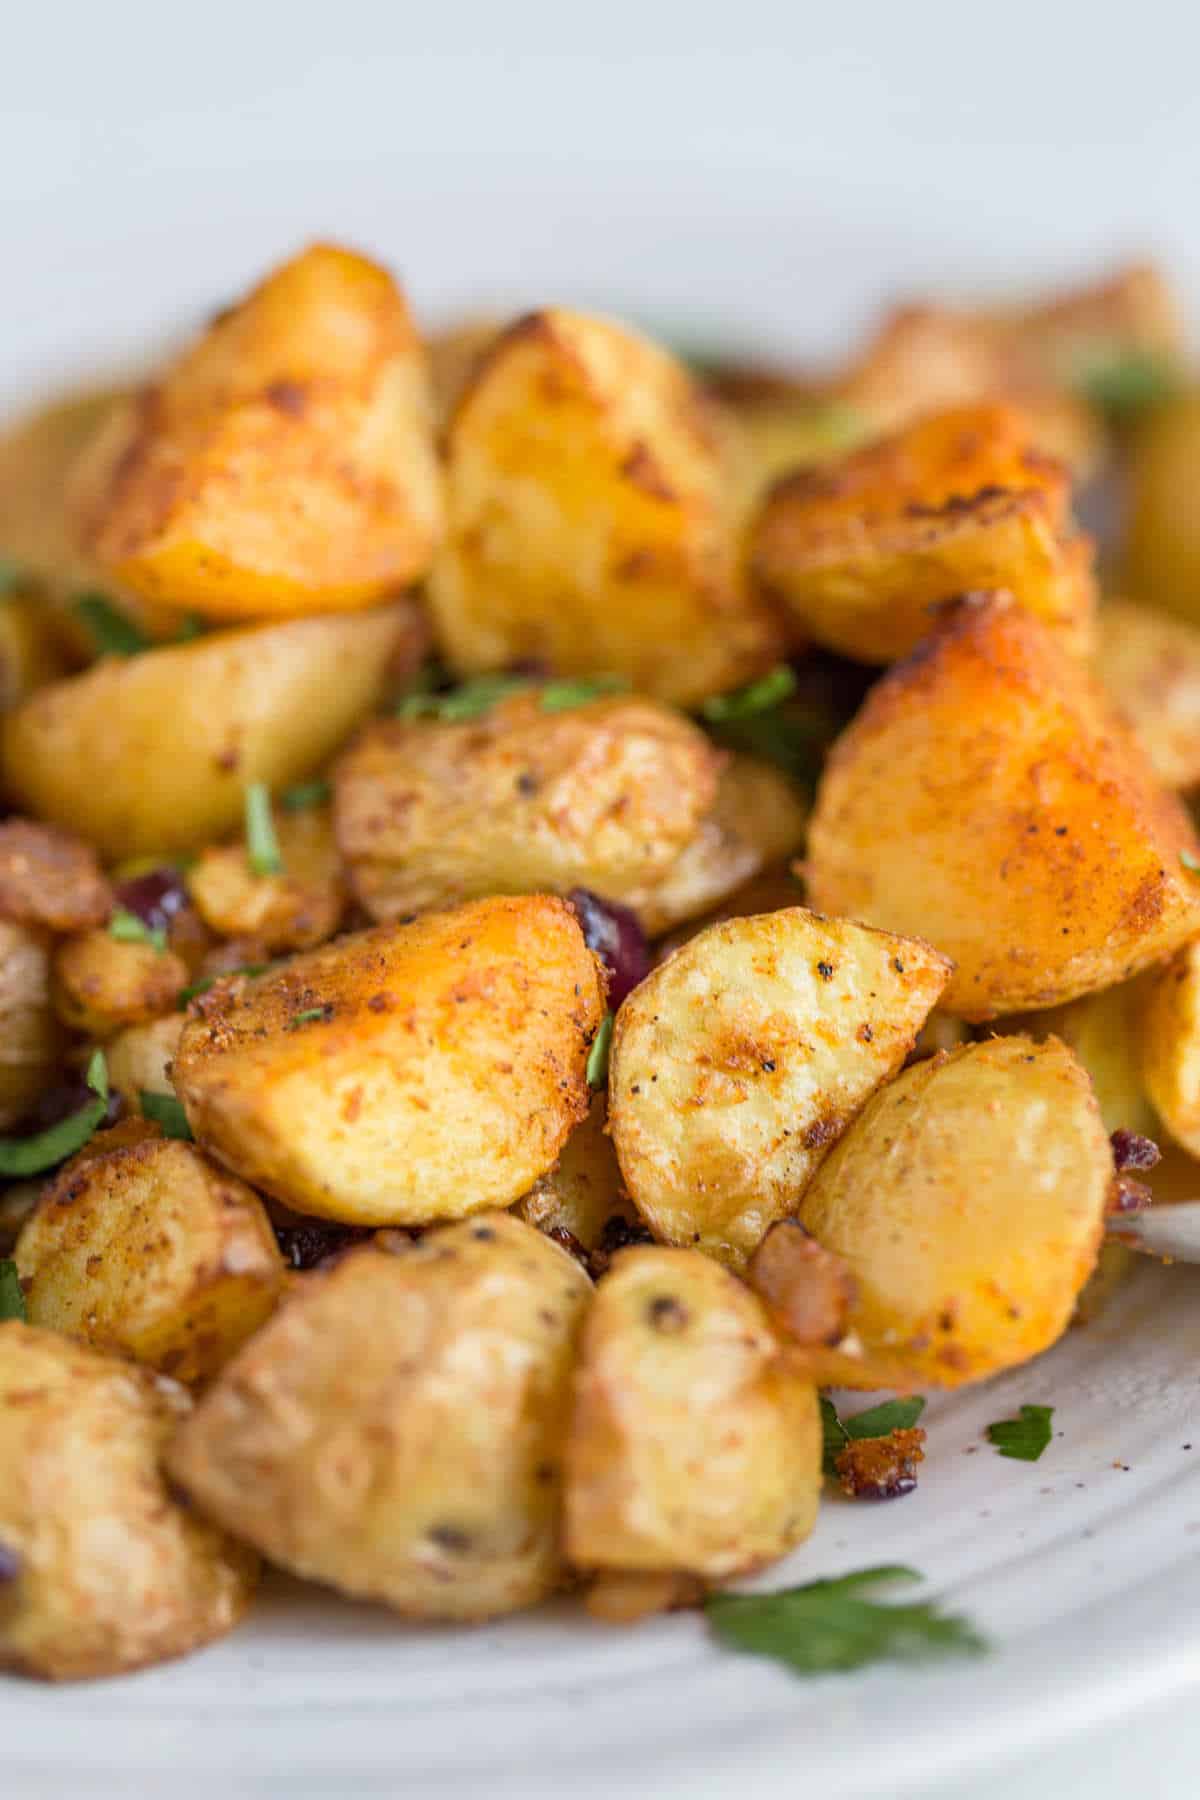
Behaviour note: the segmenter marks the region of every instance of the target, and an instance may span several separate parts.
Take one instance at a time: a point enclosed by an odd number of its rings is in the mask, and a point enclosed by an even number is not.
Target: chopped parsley
[[[0,1138],[0,1176],[17,1178],[35,1175],[54,1167],[79,1150],[92,1136],[106,1115],[109,1096],[107,1069],[103,1051],[95,1050],[86,1070],[86,1082],[95,1097],[67,1117],[41,1132],[27,1138]]]
[[[269,789],[265,783],[257,782],[246,787],[244,799],[245,834],[248,859],[253,873],[261,877],[274,876],[283,873],[283,863],[275,830]]]
[[[191,1141],[193,1136],[183,1105],[175,1095],[140,1090],[139,1101],[142,1114],[147,1119],[158,1124],[167,1138]]]
[[[1019,1410],[1019,1418],[997,1421],[987,1426],[987,1437],[1002,1456],[1035,1463],[1052,1440],[1051,1424],[1054,1408],[1043,1405],[1023,1404]]]
[[[1188,848],[1182,848],[1179,853],[1179,859],[1182,866],[1191,873],[1200,873],[1200,858]]]
[[[585,678],[552,680],[542,688],[539,698],[541,710],[547,713],[555,713],[572,709],[609,695],[628,691],[631,684],[626,677],[611,674]]]
[[[294,1015],[287,1023],[286,1029],[293,1029],[308,1023],[327,1020],[331,1015],[331,1008],[327,1005],[321,1005],[304,1010]]]
[[[105,596],[96,591],[79,595],[74,602],[74,609],[91,636],[98,654],[131,657],[151,648],[151,640],[134,621]]]
[[[445,692],[410,692],[398,702],[395,711],[398,718],[407,720],[433,718],[446,722],[461,722],[481,717],[502,701],[534,686],[531,677],[500,673],[488,673],[476,677]]]
[[[24,1321],[26,1317],[24,1296],[15,1262],[10,1259],[0,1259],[0,1322],[15,1320]]]
[[[329,782],[325,780],[315,780],[310,782],[296,785],[285,789],[280,797],[282,806],[288,811],[295,812],[313,809],[326,804],[331,797],[332,790]]]
[[[603,1088],[607,1084],[609,1057],[613,1025],[613,1013],[607,1012],[599,1027],[589,1053],[586,1068],[586,1076],[589,1086],[596,1089]]]
[[[1117,344],[1092,344],[1079,353],[1075,361],[1073,384],[1081,395],[1114,425],[1128,424],[1176,393],[1181,385],[1178,364],[1160,352]]]
[[[712,1594],[705,1602],[706,1617],[719,1640],[737,1650],[771,1658],[804,1675],[852,1670],[882,1660],[909,1662],[947,1655],[978,1654],[987,1646],[965,1619],[941,1612],[935,1603],[919,1602],[906,1605],[883,1605],[866,1597],[865,1590],[889,1582],[921,1580],[917,1572],[902,1566],[880,1566],[833,1579],[820,1580],[777,1593],[760,1595]]]
[[[177,1005],[179,1010],[184,1010],[193,999],[209,991],[217,982],[235,975],[254,977],[265,974],[272,965],[268,964],[259,965],[254,964],[242,966],[205,977],[183,989],[178,998]]]
[[[926,1405],[924,1396],[912,1396],[886,1401],[846,1419],[840,1418],[832,1401],[823,1395],[820,1402],[823,1432],[823,1468],[827,1475],[836,1475],[836,1459],[851,1441],[890,1436],[893,1431],[909,1429],[917,1423]]]
[[[786,664],[780,664],[759,679],[733,691],[708,697],[701,705],[701,714],[707,721],[714,722],[749,718],[768,711],[793,695],[797,686],[795,672]]]
[[[29,578],[27,571],[13,559],[0,555],[0,600],[13,594],[26,584]]]
[[[149,927],[135,914],[127,909],[118,907],[109,921],[108,934],[119,942],[151,944],[161,955],[167,949],[167,933],[164,927]]]

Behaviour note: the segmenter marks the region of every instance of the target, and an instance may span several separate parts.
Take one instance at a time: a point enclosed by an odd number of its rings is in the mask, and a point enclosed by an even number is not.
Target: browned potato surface
[[[114,896],[90,846],[53,827],[11,817],[0,823],[0,915],[11,920],[60,932],[74,932],[106,921],[112,908]]]
[[[16,1564],[0,1612],[0,1665],[55,1681],[115,1675],[183,1654],[229,1632],[249,1605],[258,1569],[255,1554],[174,1500],[159,1460],[190,1405],[185,1389],[153,1373],[97,1354],[56,1334],[11,1321],[0,1325],[0,1542]]]
[[[610,1066],[610,1121],[622,1174],[641,1215],[657,1237],[678,1245],[696,1245],[732,1264],[742,1264],[775,1220],[792,1212],[819,1161],[877,1085],[898,1069],[949,976],[950,964],[928,945],[794,908],[718,923],[692,938],[633,991],[616,1015]]]
[[[1200,626],[1200,521],[1194,501],[1200,482],[1200,390],[1192,387],[1152,411],[1134,437],[1129,465],[1130,493],[1124,576],[1130,591],[1149,605],[1165,609],[1192,624]]]
[[[1200,939],[1185,946],[1171,963],[1151,976],[1145,985],[1140,1024],[1140,1070],[1149,1099],[1172,1138],[1193,1156],[1200,1156]]]
[[[593,1252],[604,1242],[605,1227],[615,1220],[619,1236],[621,1226],[636,1226],[639,1216],[625,1194],[614,1147],[607,1129],[607,1093],[601,1089],[594,1095],[587,1115],[570,1134],[555,1164],[512,1209],[521,1220],[561,1240],[565,1232],[583,1251]]]
[[[173,1092],[169,1071],[178,1046],[185,1020],[183,1011],[175,1010],[144,1023],[127,1027],[110,1040],[105,1047],[109,1083],[111,1088],[121,1094],[128,1108],[137,1112],[141,1092],[168,1094]]]
[[[387,694],[394,676],[420,662],[426,640],[420,616],[409,601],[361,614],[300,619],[238,631],[220,632],[125,659],[108,658],[81,675],[43,688],[7,717],[3,727],[3,774],[13,798],[38,817],[78,832],[112,859],[167,853],[222,838],[241,825],[245,786],[256,781],[279,787],[302,780],[322,765]]]
[[[1160,780],[1168,787],[1183,790],[1200,785],[1200,628],[1140,604],[1111,600],[1100,609],[1097,625],[1098,674],[1111,697],[1131,722]]]
[[[316,807],[299,811],[278,810],[275,817],[276,836],[283,866],[282,874],[264,876],[255,873],[244,842],[204,849],[186,875],[191,899],[206,925],[226,938],[254,938],[267,954],[311,948],[333,936],[344,910],[346,893],[329,807]]]
[[[59,1070],[65,1037],[51,1002],[51,956],[45,934],[0,918],[0,1131],[20,1122],[45,1090],[52,1085]]]
[[[558,898],[489,899],[343,938],[256,980],[222,982],[194,1005],[174,1060],[173,1079],[197,1139],[242,1176],[300,1211],[360,1224],[426,1223],[516,1201],[552,1165],[571,1129],[588,1109],[585,1063],[604,1011],[602,980],[572,910]]]
[[[687,1572],[717,1580],[756,1568],[783,1555],[812,1531],[821,1483],[821,1430],[815,1389],[784,1361],[761,1304],[733,1275],[692,1251],[649,1247],[623,1251],[601,1284],[585,1319],[574,1383],[574,1402],[567,1448],[566,1547],[571,1562],[590,1569]]]
[[[111,415],[83,456],[74,494],[83,548],[115,581],[155,602],[223,620],[304,614],[367,606],[394,594],[426,571],[439,530],[440,494],[433,448],[432,404],[425,357],[403,297],[385,269],[350,251],[318,243],[272,272],[248,297],[222,315],[158,380]]]
[[[823,1246],[844,1258],[856,1285],[848,1323],[865,1357],[862,1386],[933,1384],[952,1388],[1022,1363],[1053,1343],[1070,1322],[1076,1299],[1096,1264],[1113,1165],[1107,1136],[1087,1074],[1063,1044],[1014,1036],[973,1044],[912,1066],[875,1095],[819,1168],[801,1202],[800,1219]]]
[[[570,1369],[577,1328],[591,1285],[573,1259],[535,1231],[505,1214],[492,1214],[436,1232],[393,1257],[371,1247],[352,1252],[331,1273],[311,1279],[223,1372],[175,1443],[171,1472],[201,1507],[293,1572],[390,1605],[412,1618],[480,1619],[530,1606],[563,1582],[559,1513]]]
[[[94,1037],[107,1037],[128,1026],[143,1023],[173,1008],[189,980],[189,970],[183,959],[146,941],[118,941],[103,928],[68,938],[55,953],[53,995],[58,1016],[72,1029]]]
[[[522,318],[499,337],[461,396],[447,433],[447,537],[431,571],[430,596],[438,642],[454,668],[469,673],[538,658],[560,674],[624,674],[639,691],[684,705],[738,685],[771,665],[775,655],[774,626],[745,583],[740,565],[737,477],[725,440],[681,365],[647,341],[609,322],[559,308]]]
[[[898,932],[920,932],[957,964],[941,1006],[967,1020],[1050,1006],[1111,985],[1170,954],[1200,929],[1200,883],[1181,862],[1181,853],[1200,855],[1187,815],[1179,802],[1159,786],[1140,746],[1087,672],[1068,656],[1045,625],[997,595],[957,608],[922,651],[883,678],[835,746],[824,773],[809,831],[807,874],[813,905]]]

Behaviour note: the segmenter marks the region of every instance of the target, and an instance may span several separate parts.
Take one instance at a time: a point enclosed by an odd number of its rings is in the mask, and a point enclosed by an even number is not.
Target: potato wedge
[[[931,1384],[951,1388],[1016,1366],[1050,1346],[1062,1333],[1097,1259],[1113,1165],[1105,1128],[1087,1073],[1062,1043],[1012,1036],[976,1043],[912,1066],[874,1096],[820,1167],[801,1200],[800,1219],[822,1246],[845,1259],[856,1283],[848,1324],[864,1351],[864,1386]]]
[[[1090,1077],[1107,1131],[1125,1130],[1152,1137],[1156,1131],[1156,1116],[1148,1098],[1142,1072],[1140,1041],[1141,1023],[1148,987],[1161,978],[1158,971],[1080,998],[1062,1006],[1004,1020],[1004,1029],[1040,1039],[1051,1035],[1063,1041],[1082,1064]]]
[[[561,899],[535,897],[485,900],[343,938],[258,979],[219,983],[193,1007],[174,1060],[173,1080],[197,1139],[250,1182],[302,1212],[358,1224],[414,1224],[455,1217],[518,1199],[553,1164],[571,1129],[588,1110],[586,1056],[604,1014],[602,979],[573,912]]]
[[[454,668],[466,674],[537,658],[561,674],[616,673],[650,696],[684,705],[733,687],[770,666],[776,653],[774,625],[741,576],[735,474],[705,406],[681,365],[643,339],[607,321],[555,308],[521,319],[499,337],[461,396],[447,434],[447,537],[432,570],[429,592],[438,644]]]
[[[408,601],[364,614],[303,619],[210,636],[125,659],[107,659],[83,674],[39,690],[3,722],[3,772],[10,792],[28,811],[85,837],[111,859],[170,853],[224,837],[240,825],[245,785],[260,781],[276,787],[299,781],[320,767],[385,696],[395,675],[420,663],[426,641],[419,613]]]
[[[258,1573],[257,1555],[175,1501],[161,1470],[161,1455],[191,1405],[184,1389],[158,1375],[103,1356],[53,1333],[11,1321],[0,1326],[0,1542],[15,1570],[0,1611],[0,1665],[55,1681],[116,1675],[184,1654],[229,1632],[247,1610]]]
[[[183,1011],[176,1010],[146,1022],[125,1028],[105,1045],[109,1086],[121,1095],[128,1109],[135,1114],[140,1111],[140,1093],[173,1094],[170,1072],[185,1020]]]
[[[0,1130],[6,1130],[23,1120],[38,1099],[54,1082],[60,1069],[66,1036],[51,1003],[51,956],[47,934],[0,918]]]
[[[1168,956],[1200,929],[1200,885],[1181,863],[1181,852],[1200,853],[1182,804],[1159,787],[1143,750],[1087,672],[1066,654],[1048,627],[998,595],[957,608],[919,653],[884,677],[835,746],[822,778],[810,827],[806,868],[812,904],[888,929],[922,933],[957,964],[941,1004],[945,1010],[970,1020],[1054,1005],[1111,985]]]
[[[1094,600],[1093,585],[1070,542],[1070,482],[1065,468],[1035,450],[1029,421],[1013,407],[982,404],[938,413],[832,463],[785,478],[769,494],[753,528],[751,556],[760,587],[799,627],[802,635],[867,663],[886,663],[907,655],[930,632],[936,605],[970,591],[1004,586],[1081,650],[1088,646]]]
[[[103,929],[88,931],[65,940],[55,953],[53,967],[53,1000],[58,1015],[69,1028],[90,1036],[106,1038],[128,1026],[144,1023],[174,1008],[191,975],[186,963],[168,950],[159,951],[152,943],[119,941]]]
[[[723,758],[703,732],[671,709],[635,697],[602,698],[562,711],[546,711],[540,691],[518,694],[465,722],[388,720],[370,724],[334,771],[336,831],[357,896],[374,918],[389,918],[488,894],[569,890],[580,885],[613,900],[654,888],[696,836],[715,801]]]
[[[176,1441],[169,1460],[172,1474],[207,1512],[294,1572],[424,1619],[481,1619],[531,1606],[564,1581],[558,1514],[571,1358],[590,1283],[573,1259],[534,1230],[505,1214],[492,1214],[436,1232],[394,1256],[371,1247],[353,1251],[329,1274],[312,1278],[225,1370]]]
[[[950,964],[928,945],[794,908],[718,923],[695,936],[635,989],[616,1015],[610,1063],[610,1123],[623,1177],[640,1213],[657,1238],[678,1245],[696,1245],[732,1265],[742,1265],[774,1221],[790,1213],[823,1155],[878,1084],[897,1070],[950,975]]]
[[[1148,1098],[1172,1138],[1193,1156],[1200,1156],[1200,939],[1185,946],[1169,965],[1148,977],[1144,987],[1138,1041],[1140,1048],[1140,1068]]]
[[[0,915],[18,922],[62,932],[78,931],[107,921],[115,900],[91,847],[56,828],[13,817],[0,822]]]
[[[582,1250],[591,1253],[602,1246],[607,1226],[618,1241],[640,1223],[635,1209],[624,1192],[619,1165],[607,1127],[607,1095],[602,1089],[594,1095],[587,1115],[569,1135],[553,1168],[540,1178],[512,1210],[517,1217],[562,1242],[564,1233]]]
[[[245,842],[204,849],[187,872],[187,886],[193,902],[205,924],[226,938],[255,938],[265,954],[312,948],[334,935],[348,899],[341,864],[334,838],[331,808],[315,807],[297,811],[279,810],[274,821],[283,868],[281,874],[264,876],[254,873]]]
[[[1136,603],[1114,600],[1101,607],[1097,623],[1098,673],[1108,693],[1133,726],[1160,780],[1171,789],[1188,790],[1200,785],[1200,627]]]
[[[402,296],[386,270],[349,250],[317,243],[273,271],[246,299],[224,314],[150,387],[117,410],[83,454],[75,498],[82,547],[116,582],[152,601],[219,620],[322,613],[372,605],[421,577],[428,565],[439,530],[440,494],[433,445],[432,401],[425,355]]]
[[[80,1338],[95,1348],[125,1355],[190,1384],[209,1380],[272,1312],[284,1286],[285,1266],[263,1203],[247,1185],[212,1164],[190,1143],[154,1138],[96,1155],[52,1181],[18,1239],[15,1255],[30,1323]]]
[[[821,1483],[822,1436],[815,1388],[788,1368],[760,1302],[731,1274],[692,1251],[646,1247],[623,1251],[598,1289],[583,1325],[566,1456],[566,1551],[573,1564],[589,1569],[684,1571],[716,1580],[757,1568],[780,1557],[809,1534],[815,1522]]]
[[[1192,387],[1152,410],[1133,438],[1129,467],[1129,509],[1123,575],[1125,584],[1134,597],[1200,626],[1200,522],[1193,503],[1200,479],[1200,389]]]

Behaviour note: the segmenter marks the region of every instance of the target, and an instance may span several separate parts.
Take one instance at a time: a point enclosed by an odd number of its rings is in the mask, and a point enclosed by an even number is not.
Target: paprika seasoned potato
[[[717,1580],[757,1568],[784,1555],[813,1530],[822,1478],[822,1434],[815,1387],[790,1369],[757,1298],[730,1273],[693,1251],[648,1247],[623,1250],[599,1287],[583,1324],[566,1455],[565,1527],[567,1553],[573,1564],[589,1569],[683,1571]]]
[[[876,1086],[899,1068],[950,975],[950,963],[926,944],[791,907],[774,913],[719,922],[696,935],[639,985],[616,1014],[610,1065],[610,1123],[623,1177],[639,1212],[657,1238],[679,1245],[695,1245],[734,1265],[742,1265],[774,1221],[792,1212],[820,1160]]]
[[[533,896],[483,900],[342,938],[256,979],[222,981],[193,1005],[173,1063],[173,1081],[196,1138],[237,1173],[297,1210],[354,1224],[423,1224],[514,1202],[547,1170],[590,1103],[584,1068],[604,1011],[602,978],[572,910],[559,898]]]
[[[0,1130],[6,1130],[20,1121],[57,1078],[65,1045],[65,1034],[51,1003],[51,956],[47,934],[0,917]]]
[[[936,605],[969,591],[1005,586],[1079,649],[1089,645],[1094,594],[1083,541],[1073,537],[1067,469],[1036,450],[1029,422],[1018,410],[994,402],[933,414],[894,436],[858,449],[841,459],[785,478],[769,493],[753,529],[751,556],[761,588],[797,623],[803,636],[867,663],[886,663],[907,655],[929,633]]]
[[[128,658],[108,658],[86,672],[40,690],[3,720],[3,774],[11,795],[35,816],[77,832],[112,859],[167,853],[224,837],[241,823],[245,786],[255,782],[282,786],[299,781],[320,767],[385,696],[394,680],[420,662],[426,640],[420,616],[408,600],[354,616],[308,618],[211,635]]]
[[[614,900],[654,890],[696,836],[716,799],[723,758],[700,729],[671,709],[634,696],[600,698],[560,710],[553,703],[554,685],[503,699],[479,718],[374,721],[335,766],[335,814],[338,840],[358,898],[374,918],[388,918],[487,894],[560,891],[582,886]]]
[[[1154,1137],[1157,1119],[1146,1092],[1140,1053],[1140,1027],[1147,991],[1160,977],[1153,971],[1105,990],[1088,994],[1063,1006],[1005,1019],[1004,1029],[1038,1038],[1053,1036],[1064,1042],[1084,1067],[1090,1078],[1107,1132],[1123,1130]]]
[[[1141,1073],[1150,1102],[1172,1138],[1193,1156],[1200,1156],[1200,939],[1185,945],[1172,962],[1146,979],[1139,1032]]]
[[[140,1093],[169,1094],[173,1092],[169,1073],[184,1025],[184,1012],[175,1010],[144,1023],[126,1027],[105,1045],[106,1062],[110,1087],[121,1095],[127,1107],[135,1113],[140,1109]]]
[[[806,870],[812,904],[889,930],[920,932],[955,961],[955,972],[941,1002],[943,1009],[970,1020],[1055,1005],[1116,983],[1169,956],[1200,929],[1200,884],[1180,859],[1200,852],[1186,811],[1157,781],[1143,749],[1089,674],[1063,648],[1046,625],[998,595],[957,607],[918,654],[883,677],[832,751],[820,784],[809,832]]]
[[[344,248],[317,243],[275,270],[244,300],[215,319],[200,338],[151,385],[112,413],[82,455],[75,493],[80,539],[86,553],[121,586],[161,604],[220,620],[290,616],[368,606],[397,592],[425,573],[439,532],[440,494],[433,444],[432,401],[425,355],[402,295],[385,269]]]
[[[63,831],[12,816],[0,823],[0,914],[8,919],[61,932],[75,932],[104,922],[109,917],[115,898],[91,847]]]
[[[1186,791],[1200,784],[1200,627],[1134,602],[1114,600],[1100,608],[1097,627],[1098,672],[1107,692],[1133,726],[1160,780],[1168,787]]]
[[[590,1283],[573,1259],[538,1232],[502,1213],[442,1229],[392,1256],[372,1247],[352,1251],[332,1272],[312,1278],[223,1372],[176,1440],[169,1461],[172,1474],[203,1510],[293,1572],[423,1619],[483,1619],[532,1605],[564,1582],[559,1516],[571,1360]]]
[[[210,1163],[192,1144],[167,1138],[154,1138],[91,1156],[50,1183],[18,1239],[15,1254],[30,1323],[82,1338],[96,1348],[130,1356],[188,1384],[208,1380],[270,1315],[282,1291],[285,1268],[271,1225],[259,1197],[241,1181]]]
[[[291,811],[284,807],[275,816],[275,832],[283,870],[275,875],[256,874],[244,841],[203,850],[187,872],[187,885],[193,904],[206,925],[226,938],[252,938],[265,954],[312,948],[334,934],[343,912],[347,896],[329,807],[317,806]]]
[[[775,626],[744,580],[740,564],[737,476],[725,434],[680,364],[644,339],[608,320],[551,308],[520,319],[498,337],[462,393],[446,434],[446,539],[432,569],[429,593],[438,645],[455,670],[467,674],[535,658],[559,674],[618,673],[648,695],[685,706],[750,679],[775,661]]]
[[[103,1039],[127,1026],[141,1024],[173,1008],[190,980],[188,966],[180,957],[147,941],[119,941],[102,928],[68,938],[55,953],[53,993],[55,1007],[62,1021],[76,1031]]]
[[[864,1386],[931,1384],[951,1388],[1016,1366],[1050,1346],[1064,1331],[1100,1250],[1113,1158],[1088,1074],[1062,1043],[1012,1036],[972,1044],[911,1066],[873,1097],[814,1176],[800,1205],[801,1221],[822,1246],[845,1259],[855,1283],[847,1322],[864,1355]]]
[[[512,1209],[518,1218],[561,1241],[566,1233],[583,1251],[592,1252],[603,1246],[607,1233],[619,1243],[639,1224],[636,1211],[624,1192],[619,1165],[607,1127],[607,1093],[602,1089],[594,1095],[587,1115],[570,1134],[555,1164]]]
[[[13,1321],[0,1325],[0,1541],[14,1568],[0,1607],[0,1666],[55,1681],[110,1676],[184,1654],[229,1632],[247,1610],[257,1576],[257,1556],[174,1498],[161,1467],[162,1452],[191,1408],[185,1389],[159,1375],[98,1354],[57,1334]]]

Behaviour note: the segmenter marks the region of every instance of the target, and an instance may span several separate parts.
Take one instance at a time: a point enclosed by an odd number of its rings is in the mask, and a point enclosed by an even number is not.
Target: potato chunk
[[[391,595],[425,573],[436,541],[440,510],[427,362],[403,298],[386,270],[345,249],[316,244],[272,272],[245,300],[217,318],[185,354],[103,426],[78,476],[81,541],[89,555],[119,583],[153,601],[220,619],[246,619],[360,608]]]
[[[566,891],[579,885],[617,901],[659,883],[697,833],[714,802],[723,759],[702,731],[671,709],[633,697],[604,698],[562,711],[546,711],[542,691],[515,694],[480,717],[460,722],[391,720],[372,723],[337,765],[335,812],[339,843],[360,901],[378,919],[499,892]]]
[[[226,938],[254,938],[266,954],[316,947],[336,932],[347,898],[329,807],[316,807],[292,812],[281,810],[274,819],[283,870],[279,875],[256,875],[244,842],[204,849],[187,873],[187,886],[193,902],[204,923]]]
[[[39,688],[59,679],[68,672],[68,663],[52,618],[42,595],[31,592],[15,592],[6,596],[0,610],[0,712],[8,712]]]
[[[9,818],[0,824],[0,915],[18,922],[62,932],[78,931],[105,922],[112,908],[114,896],[91,848],[67,833],[20,818]]]
[[[1143,1076],[1140,1046],[1141,1020],[1148,988],[1160,978],[1154,970],[1143,977],[1080,998],[1062,1006],[1005,1020],[1005,1029],[1039,1038],[1052,1035],[1062,1040],[1085,1068],[1092,1083],[1107,1131],[1125,1130],[1152,1137],[1156,1129],[1155,1112],[1148,1099]]]
[[[1200,625],[1200,521],[1194,503],[1200,477],[1200,390],[1191,388],[1152,411],[1134,438],[1129,466],[1130,492],[1124,578],[1134,595],[1152,606],[1163,608],[1194,625]]]
[[[825,1248],[846,1259],[856,1284],[847,1323],[864,1351],[864,1386],[930,1384],[951,1388],[1011,1368],[1049,1347],[1068,1325],[1078,1296],[1096,1263],[1113,1165],[1108,1140],[1086,1072],[1062,1043],[1012,1036],[973,1044],[912,1066],[875,1095],[816,1173],[801,1202],[801,1222]]]
[[[564,1243],[564,1233],[581,1251],[593,1252],[605,1246],[606,1232],[619,1246],[639,1224],[637,1213],[624,1192],[619,1165],[607,1127],[607,1095],[599,1090],[593,1097],[589,1111],[568,1138],[554,1167],[541,1177],[513,1209],[518,1218]]]
[[[585,1061],[604,1012],[602,979],[573,912],[561,899],[533,897],[487,900],[343,938],[256,980],[220,983],[193,1008],[174,1060],[173,1078],[196,1137],[238,1173],[299,1211],[358,1224],[426,1223],[513,1202],[552,1165],[571,1128],[588,1109]]]
[[[144,1023],[125,1028],[105,1045],[109,1086],[121,1095],[128,1108],[135,1113],[140,1109],[140,1093],[169,1094],[173,1093],[170,1072],[185,1022],[183,1011],[175,1010]]]
[[[317,770],[385,696],[394,675],[419,663],[426,641],[419,614],[408,601],[355,616],[310,618],[208,636],[125,659],[108,658],[83,674],[41,689],[3,721],[3,773],[12,796],[37,816],[77,832],[112,859],[167,853],[222,838],[239,826],[247,784],[288,785]]]
[[[559,1520],[562,1456],[574,1339],[591,1284],[572,1259],[536,1231],[503,1214],[491,1214],[438,1231],[394,1256],[369,1247],[352,1252],[329,1274],[312,1278],[225,1370],[178,1438],[169,1462],[173,1474],[205,1511],[296,1573],[390,1605],[409,1617],[479,1620],[534,1604],[563,1581]]]
[[[784,1361],[761,1304],[734,1276],[693,1251],[646,1247],[623,1251],[598,1290],[586,1317],[577,1365],[566,1465],[566,1545],[570,1561],[585,1568],[687,1572],[718,1580],[780,1558],[807,1535],[815,1523],[821,1479],[822,1437],[815,1389]]]
[[[247,1609],[258,1572],[255,1554],[174,1501],[160,1467],[161,1455],[190,1406],[185,1390],[158,1375],[105,1357],[51,1332],[11,1322],[0,1325],[0,1546],[15,1573],[6,1583],[0,1613],[0,1665],[57,1681],[114,1675],[183,1654],[229,1632]]]
[[[1003,586],[1083,648],[1095,600],[1089,575],[1070,544],[1069,478],[1065,469],[1035,450],[1028,421],[1014,409],[993,403],[934,414],[892,437],[853,451],[841,460],[787,477],[769,494],[753,532],[752,558],[759,582],[796,622],[805,636],[863,662],[885,663],[906,655],[930,632],[935,605],[968,591]]]
[[[6,1130],[21,1121],[57,1076],[66,1037],[51,1003],[51,957],[45,933],[0,918],[0,1129]]]
[[[1150,1101],[1173,1139],[1193,1156],[1200,1156],[1200,941],[1194,941],[1183,948],[1169,965],[1147,979],[1139,1031],[1141,1072]]]
[[[563,674],[608,672],[626,675],[639,691],[684,705],[740,684],[775,660],[774,628],[740,572],[735,472],[706,408],[681,365],[645,340],[604,320],[555,308],[521,319],[500,336],[464,390],[447,433],[447,538],[433,568],[430,591],[436,634],[453,667],[468,674],[534,657]]]
[[[1168,787],[1187,791],[1200,784],[1200,627],[1135,603],[1112,600],[1100,609],[1098,624],[1098,664],[1100,677],[1110,696],[1132,724],[1160,780]]]
[[[189,980],[188,964],[168,950],[159,950],[152,943],[119,941],[102,929],[83,933],[64,941],[54,957],[54,1005],[65,1024],[87,1035],[105,1038],[130,1025],[143,1023],[173,1008]]]
[[[616,1016],[610,1067],[610,1122],[628,1192],[656,1237],[675,1244],[696,1245],[733,1264],[743,1263],[775,1220],[792,1212],[820,1159],[877,1085],[898,1069],[950,974],[950,964],[926,945],[794,908],[717,923],[690,940],[635,989]]]
[[[884,677],[836,745],[824,772],[809,832],[807,873],[812,904],[892,930],[921,932],[958,965],[941,1006],[968,1020],[1054,1005],[1115,983],[1170,954],[1200,929],[1200,885],[1181,863],[1181,852],[1200,853],[1182,805],[1159,786],[1140,746],[1096,684],[1041,623],[997,596],[956,609],[922,651]]]
[[[209,1379],[272,1312],[284,1284],[284,1264],[262,1202],[242,1181],[215,1167],[191,1144],[162,1137],[93,1156],[51,1182],[17,1242],[16,1257],[30,1323],[78,1336],[95,1347],[131,1356],[189,1384]]]

